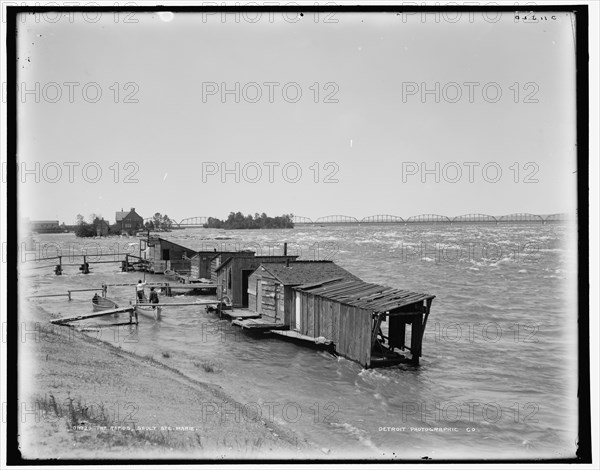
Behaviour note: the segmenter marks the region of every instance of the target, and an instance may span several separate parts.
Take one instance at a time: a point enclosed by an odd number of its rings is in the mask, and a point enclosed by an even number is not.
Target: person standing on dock
[[[159,303],[159,299],[158,294],[153,287],[150,288],[149,301],[150,303],[155,304]],[[152,307],[155,308],[157,307]]]
[[[144,286],[146,285],[146,281],[142,282],[142,280],[138,280],[138,283],[136,287],[137,297],[139,301],[143,301],[145,296],[144,291]]]

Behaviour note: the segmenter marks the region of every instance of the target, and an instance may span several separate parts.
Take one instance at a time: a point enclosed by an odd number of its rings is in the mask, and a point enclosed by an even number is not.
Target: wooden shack
[[[302,335],[314,338],[322,338],[333,343],[336,353],[361,364],[366,368],[408,362],[418,364],[422,351],[422,340],[434,295],[416,293],[368,283],[358,280],[339,280],[312,283],[292,288],[289,297],[291,329]],[[407,350],[411,357],[405,357],[398,352]],[[411,334],[407,342],[407,332]]]
[[[249,276],[263,263],[281,263],[292,262],[298,257],[295,255],[255,256],[252,252],[250,256],[230,256],[220,265],[215,270],[217,277],[217,285],[220,286],[220,295],[226,295],[231,299],[233,307],[249,307]]]
[[[216,274],[213,274],[216,268],[221,264],[221,260],[227,257],[227,255],[234,255],[240,251],[220,251],[216,250],[210,251],[199,251],[191,258],[190,277],[194,279],[209,279],[214,282],[216,282]]]
[[[214,251],[201,251],[195,254],[191,259],[190,277],[194,279],[210,279],[211,277],[210,267],[212,258],[213,258],[218,254]]]
[[[309,283],[320,282],[331,279],[359,280],[356,276],[331,261],[297,261],[286,264],[263,263],[250,275],[248,283],[248,292],[249,308],[260,314],[264,324],[280,327],[289,327],[291,323],[291,313],[293,304],[292,287]]]
[[[150,271],[156,273],[163,273],[167,270],[171,270],[183,273],[190,272],[191,264],[190,258],[197,254],[195,251],[169,240],[159,237],[148,237],[146,244],[145,255],[150,264]]]

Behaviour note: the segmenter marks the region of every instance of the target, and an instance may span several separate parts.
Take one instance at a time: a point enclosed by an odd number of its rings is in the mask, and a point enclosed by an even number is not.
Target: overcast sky
[[[225,217],[231,211],[275,215],[289,213],[314,218],[340,213],[360,218],[375,214],[412,215],[431,213],[446,215],[574,212],[576,205],[575,59],[574,20],[566,13],[548,13],[546,21],[518,22],[510,12],[441,17],[371,13],[304,14],[227,16],[178,13],[173,15],[136,13],[131,17],[104,12],[101,18],[65,13],[62,18],[28,15],[20,18],[18,44],[19,119],[18,158],[31,172],[21,174],[19,215],[36,219],[57,219],[72,224],[77,214],[99,213],[114,223],[115,211],[134,207],[144,218],[161,211],[177,220],[193,216]]]

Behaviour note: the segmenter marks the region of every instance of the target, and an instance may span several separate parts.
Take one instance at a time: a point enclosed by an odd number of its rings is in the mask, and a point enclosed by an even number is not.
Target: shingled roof
[[[288,263],[290,265],[266,263],[260,266],[280,281],[283,285],[294,286],[304,284],[324,281],[334,279],[340,279],[360,281],[360,279],[348,271],[332,262],[333,261],[296,261]]]
[[[401,307],[418,303],[426,300],[435,298],[435,296],[430,294],[422,294],[404,290],[369,283],[359,280],[330,280],[332,281],[317,282],[296,287],[295,290],[305,292],[339,302],[348,305],[380,313],[392,311]]]
[[[115,217],[117,223],[122,221],[130,212],[131,211],[117,211]]]

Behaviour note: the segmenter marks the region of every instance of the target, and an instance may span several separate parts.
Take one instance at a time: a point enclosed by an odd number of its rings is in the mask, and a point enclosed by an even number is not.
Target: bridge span
[[[344,215],[334,215],[322,217],[315,220],[301,216],[294,216],[293,221],[295,225],[329,225],[352,224],[362,225],[373,224],[474,224],[482,223],[487,224],[512,223],[539,223],[544,224],[554,222],[561,222],[569,220],[568,214],[560,214],[542,215],[526,213],[515,213],[501,216],[497,216],[479,213],[473,213],[449,217],[450,216],[435,214],[424,214],[414,215],[406,218],[398,215],[380,214],[364,217],[359,220],[355,217]]]
[[[567,214],[557,213],[559,214],[542,215],[527,213],[516,213],[499,216],[477,213],[472,213],[452,217],[436,214],[421,214],[408,217],[386,214],[378,214],[364,217],[360,219],[346,215],[333,215],[321,217],[314,219],[305,216],[293,215],[292,220],[295,225],[355,225],[386,224],[475,224],[528,223],[538,223],[543,224],[561,222],[572,220]],[[178,222],[172,219],[173,228],[202,228],[204,224],[208,222],[209,216],[196,216],[183,219]],[[148,217],[144,222],[152,220]]]

